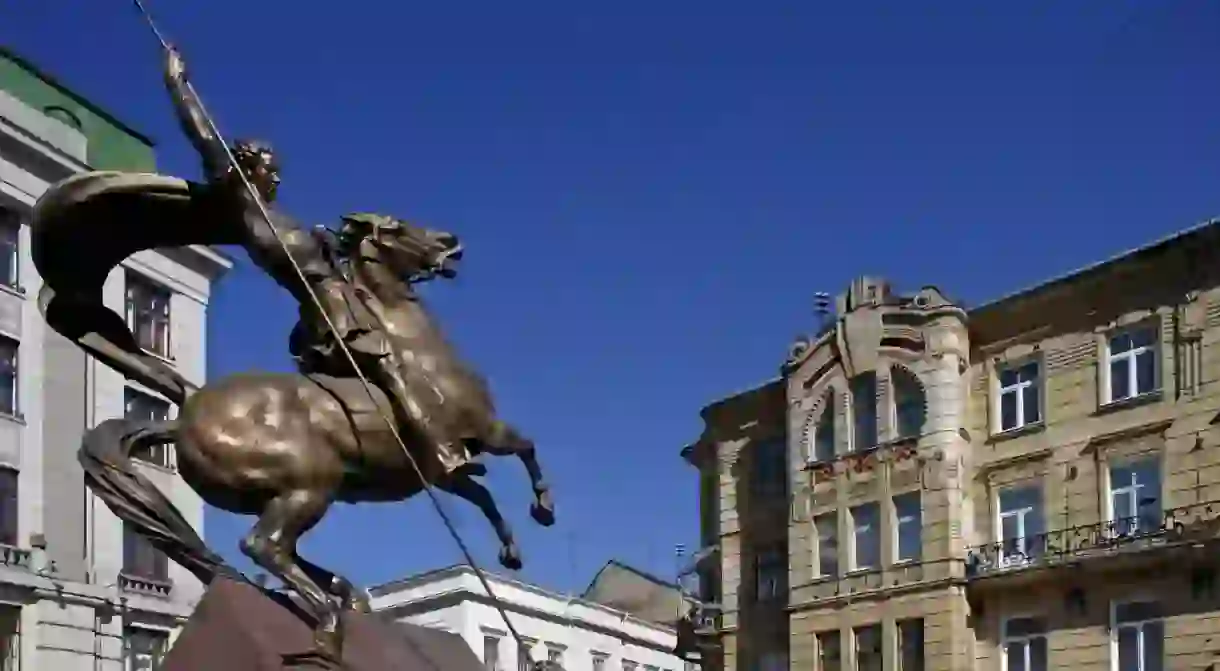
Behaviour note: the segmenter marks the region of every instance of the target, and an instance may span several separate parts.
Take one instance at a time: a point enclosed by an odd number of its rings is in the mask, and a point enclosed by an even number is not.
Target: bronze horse
[[[450,469],[435,463],[442,445],[427,444],[409,428],[402,436],[424,476],[422,480],[383,419],[394,416],[383,392],[352,377],[274,373],[251,373],[231,376],[207,385],[186,397],[176,420],[156,423],[114,418],[86,434],[81,456],[92,486],[121,517],[138,525],[150,515],[160,521],[142,529],[158,547],[171,547],[172,529],[154,486],[131,468],[131,453],[151,445],[174,443],[181,477],[208,503],[225,511],[258,516],[258,521],[239,545],[245,555],[295,590],[318,621],[315,638],[321,655],[336,660],[341,654],[340,614],[343,609],[367,607],[348,581],[299,557],[296,549],[299,538],[319,522],[333,501],[392,501],[409,499],[429,484],[477,505],[492,524],[501,543],[500,562],[508,568],[520,568],[521,560],[512,533],[488,491],[472,477],[486,472],[475,460]],[[459,359],[411,285],[438,276],[451,277],[460,255],[454,235],[396,222],[344,231],[356,242],[350,268],[351,281],[384,326],[398,357],[412,357],[418,369],[415,400],[444,428],[445,439],[464,445],[471,454],[515,455],[524,463],[535,495],[530,514],[540,525],[554,524],[553,505],[536,459],[533,443],[496,417],[491,395],[484,380]],[[115,485],[105,469],[122,472],[125,484]]]

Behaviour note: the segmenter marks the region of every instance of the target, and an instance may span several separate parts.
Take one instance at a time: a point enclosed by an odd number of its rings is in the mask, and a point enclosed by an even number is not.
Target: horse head
[[[385,265],[408,284],[424,282],[439,276],[449,279],[457,276],[457,266],[463,255],[463,249],[456,235],[413,225],[393,217],[378,214],[356,213],[343,217],[343,227],[338,236],[352,258],[377,261]]]

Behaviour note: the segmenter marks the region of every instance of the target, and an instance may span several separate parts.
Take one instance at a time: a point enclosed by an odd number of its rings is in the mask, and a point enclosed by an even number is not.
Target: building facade
[[[395,619],[419,625],[438,628],[461,636],[482,660],[487,671],[529,671],[529,661],[555,660],[567,671],[684,671],[684,661],[674,655],[675,631],[671,626],[643,619],[621,610],[575,596],[554,593],[536,586],[488,573],[491,589],[508,614],[514,629],[521,636],[525,647],[520,647],[470,567],[461,565],[430,572],[371,588],[373,610],[391,614]]]
[[[35,301],[42,284],[29,254],[30,235],[25,220],[32,205],[49,185],[72,174],[93,169],[153,171],[152,143],[15,55],[0,49],[0,628],[1,670],[114,671],[149,668],[202,594],[196,579],[124,529],[123,524],[86,489],[76,454],[84,430],[106,419],[126,415],[170,417],[174,411],[165,400],[88,358],[77,346],[45,326]],[[205,317],[212,283],[231,263],[208,248],[138,253],[108,277],[104,289],[106,305],[126,317],[144,348],[169,362],[193,383],[202,384],[206,371]],[[142,469],[199,529],[203,525],[203,503],[176,475],[172,448],[141,454]]]
[[[776,379],[705,407],[704,432],[682,455],[700,470],[704,551],[697,567],[705,603],[700,636],[714,653],[704,657],[710,669],[1034,671],[1069,668],[1085,671],[1151,671],[1220,668],[1220,595],[1215,586],[1220,498],[1220,222],[1210,222],[1163,241],[968,311],[932,287],[901,297],[875,277],[855,280],[817,333],[794,344]]]

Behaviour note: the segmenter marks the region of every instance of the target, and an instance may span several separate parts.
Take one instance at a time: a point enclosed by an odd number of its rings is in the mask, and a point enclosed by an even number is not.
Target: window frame
[[[917,440],[923,435],[927,426],[928,416],[928,403],[926,389],[919,375],[908,367],[898,364],[894,364],[889,367],[889,403],[891,435],[893,440]],[[897,380],[901,377],[908,377],[912,388],[905,391],[913,391],[917,394],[914,400],[918,402],[920,412],[919,425],[910,432],[903,431],[903,414],[900,409],[901,402],[904,390]]]
[[[894,626],[895,639],[894,644],[894,651],[895,671],[925,671],[927,665],[926,642],[926,619],[921,617],[895,619]],[[907,668],[905,650],[905,643],[907,638],[903,633],[903,624],[917,623],[919,632],[918,657],[918,663],[916,668]]]
[[[141,421],[165,422],[175,418],[174,405],[167,400],[129,384],[124,387],[124,418]],[[149,446],[140,452],[133,451],[131,457],[141,462],[167,469],[174,469],[173,449],[172,444],[166,444]],[[145,406],[140,408],[141,412],[135,412],[136,406]]]
[[[751,457],[752,483],[757,489],[758,493],[767,499],[786,498],[789,487],[788,441],[786,435],[780,435],[752,441]]]
[[[135,337],[137,344],[144,352],[167,361],[173,361],[173,314],[172,307],[174,291],[164,284],[149,276],[131,269],[126,269],[124,293],[125,322]],[[144,316],[149,317],[154,328],[160,323],[164,335],[158,336],[154,334],[153,338],[162,342],[154,342],[152,348],[146,347],[140,340],[140,319]],[[147,305],[139,305],[140,292],[145,292],[143,297],[147,298]],[[157,305],[158,299],[163,299],[164,303],[163,307]]]
[[[1161,606],[1161,602],[1146,594],[1139,594],[1135,596],[1118,600],[1112,600],[1109,605],[1109,652],[1111,671],[1121,671],[1119,639],[1120,629],[1124,628],[1137,627],[1140,631],[1140,648],[1144,648],[1143,633],[1143,626],[1154,621],[1161,624],[1161,649],[1162,657],[1160,667],[1161,671],[1167,669],[1165,662],[1165,643],[1166,639],[1165,630],[1166,619],[1163,613],[1157,617],[1128,622],[1119,623],[1117,619],[1117,612],[1120,606],[1132,604],[1157,604],[1158,610]],[[1145,661],[1141,656],[1139,667],[1145,667]],[[1142,668],[1137,671],[1149,671]]]
[[[0,394],[0,415],[22,420],[21,385],[21,343],[19,339],[0,333],[0,380],[11,377],[11,392],[7,394]]]
[[[811,524],[814,542],[812,543],[814,555],[812,565],[814,572],[813,578],[816,580],[820,579],[837,578],[841,572],[840,560],[841,534],[839,514],[837,509],[812,516]],[[825,573],[823,560],[823,537],[817,522],[825,518],[832,522],[834,551],[833,556],[834,569],[833,573]]]
[[[992,365],[992,387],[993,391],[991,403],[992,435],[1000,436],[1034,429],[1045,425],[1048,404],[1046,397],[1047,392],[1045,360],[1040,352],[998,361]],[[1019,374],[1019,370],[1034,366],[1035,378],[1032,382],[1019,381],[1012,385],[1003,385],[1002,377],[1007,371]],[[1015,413],[1017,422],[1014,426],[1004,428],[1003,403],[1006,394],[1015,394]],[[1026,422],[1024,389],[1035,388],[1037,395],[1037,419]]]
[[[530,638],[523,638],[522,642],[516,644],[517,662],[517,667],[518,671],[530,671],[533,658],[532,650],[537,645],[538,641]]]
[[[999,619],[999,647],[1000,671],[1009,671],[1008,664],[1007,645],[1011,641],[1025,644],[1027,667],[1024,671],[1039,671],[1029,668],[1030,651],[1029,644],[1034,639],[1041,638],[1046,649],[1046,668],[1040,671],[1049,671],[1052,667],[1050,660],[1051,653],[1049,645],[1049,635],[1050,629],[1047,616],[1039,613],[1025,612],[1017,612],[1006,615],[1002,615]],[[1041,622],[1043,629],[1041,633],[1033,635],[1013,636],[1008,635],[1008,623],[1017,620],[1033,620]]]
[[[1104,408],[1134,403],[1138,403],[1142,400],[1155,398],[1161,393],[1164,383],[1163,356],[1164,350],[1162,321],[1159,315],[1111,326],[1099,332],[1101,354],[1098,358],[1098,375],[1099,407]],[[1118,337],[1146,330],[1151,333],[1151,344],[1114,354],[1112,350],[1112,341]],[[1143,392],[1129,393],[1138,389],[1138,368],[1136,364],[1136,357],[1145,350],[1151,352],[1153,371],[1151,387]],[[1112,367],[1115,359],[1124,359],[1127,363],[1128,388],[1129,394],[1121,398],[1114,398],[1113,393]]]
[[[864,453],[877,448],[880,443],[879,411],[880,407],[878,396],[879,390],[878,377],[875,370],[858,374],[848,381],[849,414],[850,418],[849,453],[854,454]],[[868,424],[871,428],[871,440],[865,444],[861,444],[861,426],[860,421],[863,416],[859,412],[860,389],[856,386],[860,383],[868,383],[866,390],[871,390],[871,394],[867,394],[868,404],[871,409],[871,415],[868,419]]]
[[[20,292],[22,276],[21,269],[21,253],[22,215],[15,209],[0,201],[0,255],[7,256],[10,264],[9,272],[6,278],[0,272],[0,286]]]
[[[852,647],[852,662],[854,671],[861,671],[866,668],[861,665],[861,657],[860,653],[862,648],[860,644],[861,634],[865,632],[876,632],[876,649],[870,652],[875,655],[876,666],[872,668],[882,671],[885,667],[885,627],[880,621],[855,627],[851,628]]]
[[[1026,565],[1035,561],[1045,553],[1038,548],[1031,548],[1030,539],[1041,535],[1045,541],[1046,529],[1046,507],[1045,482],[1040,478],[1021,484],[1017,484],[999,487],[994,490],[995,513],[994,526],[994,541],[998,546],[997,562],[1000,567],[1005,568]],[[1001,504],[1003,492],[1024,489],[1037,491],[1038,506],[1006,512]],[[1004,538],[1003,522],[1006,517],[1014,517],[1019,521],[1022,535],[1011,539]],[[1033,534],[1027,532],[1026,514],[1016,515],[1017,512],[1035,512],[1040,514],[1043,531]],[[1019,551],[1010,556],[1006,551],[1005,546],[1008,540],[1019,540]]]
[[[123,649],[123,663],[125,671],[136,671],[136,654],[150,654],[156,656],[151,668],[156,669],[160,668],[170,648],[171,631],[162,628],[135,623],[124,623],[122,643]],[[150,651],[136,651],[132,644],[135,637],[140,635],[150,635],[150,640],[154,641],[153,645],[154,649]]]
[[[5,465],[0,465],[0,544],[6,545],[10,547],[18,547],[20,543],[20,498],[21,494],[20,471],[16,468]]]
[[[824,393],[821,404],[814,408],[814,414],[809,417],[810,426],[808,450],[806,456],[806,464],[825,464],[833,462],[838,456],[839,452],[836,408],[837,394],[834,388],[830,387]],[[829,435],[829,444],[822,443],[823,434]]]
[[[1138,536],[1142,534],[1155,533],[1163,528],[1165,519],[1165,456],[1161,451],[1105,460],[1105,522],[1108,532],[1116,537],[1129,536]],[[1121,485],[1117,490],[1125,490],[1132,495],[1132,504],[1136,512],[1134,516],[1117,517],[1114,502],[1115,495],[1120,492],[1116,490],[1113,475],[1114,469],[1152,461],[1156,465],[1157,481],[1156,502],[1158,509],[1156,520],[1158,526],[1145,530],[1142,527],[1144,519],[1139,513],[1141,499],[1135,498],[1141,486],[1134,483]],[[1121,533],[1119,526],[1122,521],[1136,519],[1136,526],[1133,532]]]
[[[122,574],[128,576],[142,580],[169,584],[170,580],[169,570],[169,559],[166,554],[154,546],[143,536],[138,533],[133,526],[126,522],[122,522],[123,547]],[[140,565],[147,556],[151,565],[148,571],[144,571],[144,567]]]
[[[859,573],[880,570],[885,560],[881,555],[882,549],[881,525],[883,524],[883,511],[879,501],[871,501],[849,507],[848,512],[851,533],[850,560],[848,573]],[[876,546],[876,565],[863,566],[859,564],[860,526],[857,522],[857,516],[854,512],[864,508],[872,508],[875,512],[873,522],[877,528],[872,531]]]
[[[840,629],[814,631],[815,657],[817,665],[816,671],[845,671],[844,666],[842,638],[842,633]],[[834,640],[834,650],[838,655],[831,659],[835,662],[833,670],[826,670],[826,662],[830,660],[826,657],[827,646],[823,644],[825,640]]]
[[[789,566],[788,555],[782,543],[777,541],[758,546],[753,553],[754,569],[754,598],[756,602],[769,602],[787,599],[788,586],[787,581]],[[764,595],[764,582],[774,587]],[[769,575],[771,570],[775,571],[774,575]]]
[[[492,633],[487,631],[483,631],[483,652],[481,661],[484,671],[502,671],[501,665],[502,659],[500,653],[500,647],[503,636]],[[487,657],[494,656],[494,660],[490,660],[490,665]],[[489,655],[490,650],[493,654]]]
[[[896,494],[890,497],[890,510],[893,523],[891,527],[892,533],[893,565],[901,565],[922,562],[923,537],[922,532],[922,490],[917,489]],[[919,532],[918,536],[919,542],[914,556],[902,557],[902,538],[903,518],[899,510],[899,499],[908,500],[912,498],[916,502],[913,522]],[[908,520],[907,524],[912,523]]]

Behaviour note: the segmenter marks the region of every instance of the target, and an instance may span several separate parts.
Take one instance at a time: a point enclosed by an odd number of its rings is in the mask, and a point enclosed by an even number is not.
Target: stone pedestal
[[[283,595],[265,593],[252,585],[218,578],[211,586],[163,662],[162,671],[282,671],[324,668],[312,662],[292,659],[312,650],[312,626]],[[455,634],[391,621],[374,614],[350,613],[345,615],[344,671],[482,671],[482,664],[462,639]]]

